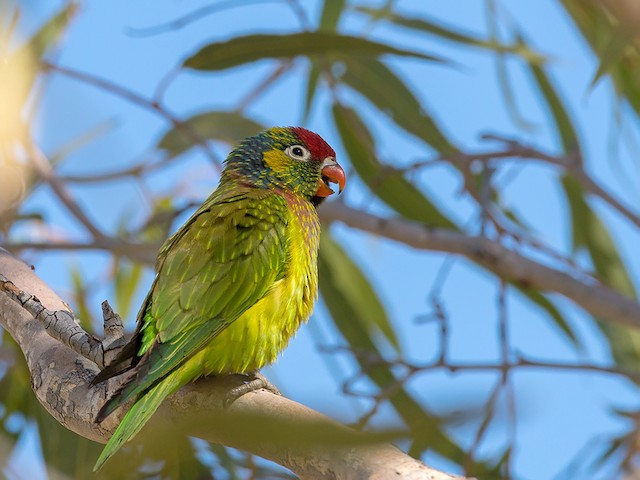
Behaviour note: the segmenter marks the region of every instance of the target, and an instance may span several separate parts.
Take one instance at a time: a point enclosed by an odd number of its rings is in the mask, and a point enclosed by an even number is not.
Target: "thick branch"
[[[355,434],[324,416],[300,404],[262,390],[245,395],[226,409],[222,406],[226,393],[235,385],[224,379],[206,378],[178,390],[161,408],[160,417],[174,419],[172,425],[184,428],[186,432],[214,442],[239,448],[275,461],[290,469],[302,478],[401,478],[441,480],[456,478],[430,468],[390,445],[365,446],[360,442],[327,446],[311,445],[295,435],[274,436],[273,431],[293,432],[304,430],[304,425],[354,438]],[[52,312],[67,311],[68,307],[24,264],[0,248],[0,274],[9,280],[0,293],[0,325],[8,331],[23,351],[31,374],[33,389],[40,403],[61,424],[80,435],[98,442],[105,443],[124,414],[121,409],[98,426],[94,422],[97,413],[107,397],[118,387],[117,378],[90,389],[89,383],[99,370],[94,363],[47,334],[43,321],[37,319],[20,305],[26,300],[38,302]]]
[[[415,248],[453,253],[465,256],[503,278],[522,286],[528,286],[545,291],[556,292],[570,299],[596,317],[610,320],[640,329],[640,304],[633,300],[600,283],[583,281],[561,271],[537,262],[503,246],[498,242],[485,237],[472,237],[453,231],[432,228],[415,222],[399,219],[380,217],[334,202],[328,204],[321,209],[321,216],[324,221],[339,221],[349,226],[400,242]]]

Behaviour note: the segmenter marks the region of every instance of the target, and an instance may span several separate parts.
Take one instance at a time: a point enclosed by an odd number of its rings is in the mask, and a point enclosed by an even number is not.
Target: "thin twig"
[[[50,70],[77,80],[89,84],[120,97],[134,104],[158,114],[167,120],[187,138],[200,148],[205,155],[214,165],[219,166],[221,162],[214,154],[207,144],[205,139],[200,136],[191,126],[179,119],[165,107],[157,102],[146,98],[122,86],[90,74],[47,62],[43,62],[42,65],[44,69]]]
[[[260,96],[265,93],[266,90],[294,65],[290,59],[279,63],[277,67],[268,75],[251,91],[242,99],[238,103],[236,109],[238,112],[242,112],[253,102]]]
[[[241,3],[236,0],[229,0],[231,1],[215,3],[201,7],[183,16],[169,22],[150,27],[142,28],[131,27],[127,28],[127,33],[132,36],[142,37],[155,35],[177,30],[182,28],[209,15],[236,7],[242,7],[254,4],[278,3],[282,3],[284,0],[245,0]]]
[[[321,208],[320,215],[325,222],[339,221],[349,226],[400,242],[406,245],[417,249],[455,253],[466,257],[497,275],[523,287],[556,292],[570,299],[596,317],[606,319],[636,328],[640,328],[640,303],[595,280],[588,281],[531,259],[518,252],[505,247],[498,241],[482,237],[475,237],[448,230],[432,228],[416,222],[395,218],[385,218],[355,209],[343,204],[337,206],[329,203]]]
[[[73,199],[70,193],[64,184],[57,178],[49,161],[39,148],[31,143],[25,145],[32,164],[40,176],[48,183],[55,194],[76,219],[88,230],[95,239],[104,240],[106,236],[89,218],[78,204]]]

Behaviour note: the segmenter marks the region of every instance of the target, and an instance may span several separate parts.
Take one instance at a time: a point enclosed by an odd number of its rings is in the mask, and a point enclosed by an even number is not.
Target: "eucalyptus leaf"
[[[75,2],[69,2],[59,12],[48,19],[29,40],[13,53],[12,58],[23,58],[29,56],[39,59],[58,41],[68,26],[71,20],[79,7]]]
[[[317,32],[303,32],[284,35],[273,35],[259,34],[233,38],[227,41],[208,44],[184,61],[183,67],[204,71],[212,71],[223,70],[259,60],[268,58],[272,59],[293,58],[299,56],[307,56],[311,57],[319,55],[337,53],[344,55],[363,56],[378,56],[388,54],[406,57],[412,57],[434,62],[444,62],[436,56],[395,47],[363,38],[329,32],[315,31]]]
[[[640,93],[638,87],[640,83],[640,47],[637,42],[635,27],[629,32],[630,20],[619,16],[620,12],[610,8],[599,2],[591,2],[571,0],[560,0],[563,6],[588,44],[599,59],[599,66],[594,75],[593,84],[606,74],[610,78],[617,93],[621,100],[626,100],[635,111],[636,115],[640,115]]]
[[[511,44],[505,44],[492,40],[483,39],[474,34],[465,32],[454,27],[446,26],[440,21],[429,20],[425,18],[419,18],[415,15],[405,15],[385,9],[380,9],[364,6],[356,6],[354,10],[368,15],[377,20],[386,20],[395,25],[417,32],[429,34],[456,43],[472,47],[476,47],[501,53],[508,53],[520,56],[534,63],[544,63],[547,61],[544,56],[519,43]]]
[[[605,284],[632,298],[636,298],[636,291],[616,245],[606,226],[586,200],[584,190],[578,180],[567,174],[561,177],[561,183],[569,208],[573,251],[586,251],[591,259],[598,278]],[[542,99],[552,118],[556,134],[566,155],[579,155],[581,149],[575,127],[560,97],[543,67],[533,65],[529,65],[535,83],[541,95]],[[596,319],[601,330],[607,338],[612,355],[620,366],[634,368],[640,360],[640,333],[610,322],[605,319]]]
[[[305,102],[304,104],[303,117],[304,121],[306,121],[310,114],[313,103],[316,93],[321,71],[318,65],[317,61],[311,59],[307,76]]]
[[[354,320],[359,313],[350,300],[338,286],[337,272],[333,270],[331,264],[326,261],[326,255],[321,255],[318,261],[319,279],[319,286],[322,297],[330,313],[335,325],[354,351],[360,354],[355,356],[361,368],[374,383],[381,389],[394,385],[398,380],[388,365],[383,362],[372,366],[365,358],[364,352],[371,353],[371,358],[380,358],[381,355],[370,335],[370,331],[360,322]],[[444,433],[437,419],[428,412],[427,408],[420,405],[404,387],[400,387],[388,399],[408,427],[412,429],[412,436],[417,444],[425,448],[429,446],[442,455],[455,461],[462,461],[465,453],[453,442]]]
[[[365,97],[399,126],[424,141],[437,151],[444,154],[456,153],[457,149],[450,140],[443,132],[441,128],[400,78],[382,62],[374,58],[351,56],[343,56],[343,60],[347,68],[341,80]]]
[[[579,342],[573,331],[561,312],[548,296],[537,290],[529,288],[524,288],[518,287],[518,291],[526,298],[545,311],[554,322],[555,324],[570,342],[573,346],[580,347]]]
[[[229,111],[211,111],[195,115],[184,121],[184,127],[176,126],[167,131],[157,143],[157,149],[166,151],[168,157],[175,157],[184,153],[194,146],[194,137],[204,140],[218,140],[235,146],[243,139],[262,131],[265,127],[256,121],[237,112]],[[193,135],[189,134],[185,129],[189,130]]]
[[[346,0],[325,0],[323,6],[320,22],[320,30],[325,31],[335,31],[346,4]]]
[[[136,292],[142,278],[143,269],[141,263],[132,263],[118,257],[114,257],[114,284],[116,303],[116,310],[122,318],[128,317],[132,307],[132,303]]]
[[[356,112],[349,108],[336,104],[333,108],[334,120],[340,134],[342,142],[357,173],[374,194],[404,217],[430,225],[453,229],[457,229],[456,225],[446,216],[418,189],[398,172],[380,162],[376,156],[374,140],[364,123]]]
[[[352,309],[356,314],[351,321],[362,323],[362,328],[367,330],[371,338],[381,334],[393,348],[396,352],[400,352],[400,344],[383,305],[376,292],[366,276],[349,256],[345,250],[334,240],[330,232],[325,230],[321,236],[320,255],[324,261],[331,269],[336,288],[340,289],[345,298],[351,305]]]

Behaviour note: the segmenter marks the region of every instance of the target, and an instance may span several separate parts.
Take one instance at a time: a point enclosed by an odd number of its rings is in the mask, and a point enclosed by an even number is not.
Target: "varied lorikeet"
[[[119,374],[126,375],[122,388],[105,403],[95,421],[100,422],[126,401],[136,399],[107,444],[93,470],[98,469],[127,441],[137,434],[167,396],[185,384],[203,375],[245,373],[255,371],[275,360],[298,328],[311,314],[317,293],[317,256],[320,226],[316,208],[323,199],[334,192],[328,183],[338,183],[341,192],[345,185],[345,173],[335,160],[335,151],[318,135],[301,127],[271,128],[241,142],[226,158],[219,186],[182,227],[164,243],[158,255],[155,279],[138,315],[138,325],[133,337],[114,361],[94,378],[93,385]]]

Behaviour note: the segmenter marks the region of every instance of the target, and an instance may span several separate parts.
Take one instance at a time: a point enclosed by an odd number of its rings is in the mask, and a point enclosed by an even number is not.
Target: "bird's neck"
[[[294,221],[299,224],[305,242],[309,247],[312,254],[315,258],[319,245],[320,225],[319,218],[317,214],[316,208],[312,202],[296,194],[289,192],[279,192],[285,199],[294,218]]]

